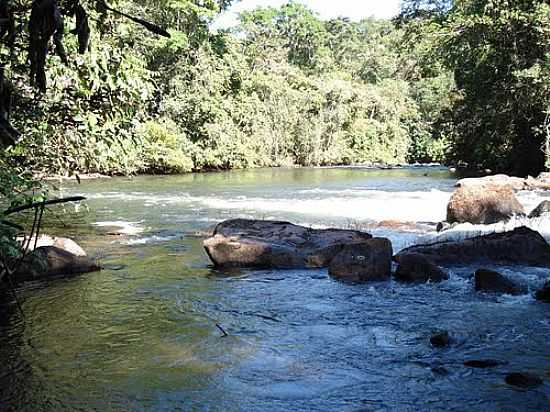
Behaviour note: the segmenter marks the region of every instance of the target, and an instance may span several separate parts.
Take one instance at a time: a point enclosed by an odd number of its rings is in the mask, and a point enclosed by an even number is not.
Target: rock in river
[[[505,362],[500,361],[492,359],[473,359],[471,360],[467,360],[463,362],[464,365],[468,367],[477,368],[490,368],[498,366],[505,364]]]
[[[391,263],[393,251],[391,242],[385,238],[372,238],[360,243],[348,244],[335,256],[330,263],[329,270],[330,275],[344,280],[355,281],[378,281],[389,280],[391,276]]]
[[[526,389],[534,388],[538,386],[542,385],[543,381],[540,377],[530,373],[517,372],[515,373],[511,373],[506,376],[505,381],[507,384],[518,387]]]
[[[395,279],[405,282],[425,282],[429,281],[438,282],[449,278],[448,274],[432,262],[422,254],[411,253],[409,254],[402,254],[397,257],[398,265],[395,275]]]
[[[36,248],[46,246],[53,246],[71,253],[77,256],[86,256],[86,252],[73,240],[69,238],[58,237],[54,237],[47,235],[42,235],[37,238],[36,244]],[[34,241],[31,241],[30,247],[34,247]]]
[[[526,287],[499,273],[498,272],[486,269],[479,269],[474,273],[475,287],[475,291],[488,292],[493,292],[514,295],[519,295],[528,293]]]
[[[544,200],[534,209],[533,209],[529,215],[529,218],[537,218],[545,216],[549,216],[550,218],[550,201],[548,200]]]
[[[203,242],[206,251],[215,266],[222,267],[300,268],[316,268],[327,267],[335,256],[348,244],[364,242],[372,238],[371,234],[353,230],[329,229],[312,229],[287,222],[239,219],[225,221],[217,225],[214,231],[214,235]]]
[[[468,264],[476,262],[485,262],[543,267],[550,267],[550,246],[539,233],[526,227],[521,227],[508,232],[490,234],[463,240],[440,242],[422,245],[417,245],[404,249],[396,255],[395,260],[399,261],[400,257],[407,254],[415,253],[424,255],[436,264],[441,265],[449,264],[453,265]]]
[[[447,346],[450,344],[451,340],[450,336],[448,331],[444,330],[445,331],[440,331],[433,333],[431,337],[430,336],[430,341],[431,345],[435,347],[442,348]]]
[[[447,206],[447,222],[452,223],[456,222],[461,223],[468,222],[474,224],[489,224],[496,223],[500,221],[507,220],[514,215],[523,215],[525,212],[523,207],[516,197],[513,190],[508,186],[484,185],[465,185],[457,188],[451,197]]]
[[[36,249],[28,255],[25,258],[15,274],[15,280],[29,280],[46,278],[59,275],[69,275],[92,272],[100,270],[100,266],[91,259],[85,256],[78,256],[70,252],[54,246],[43,246]]]

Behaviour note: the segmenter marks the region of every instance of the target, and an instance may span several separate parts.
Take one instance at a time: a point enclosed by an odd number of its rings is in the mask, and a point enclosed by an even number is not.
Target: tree
[[[439,56],[447,67],[453,70],[456,88],[450,126],[453,143],[453,156],[456,161],[465,161],[471,166],[479,166],[521,175],[536,174],[545,168],[544,146],[548,147],[550,106],[550,6],[545,0],[455,0],[450,9],[445,2],[430,1],[432,8],[427,11],[418,1],[406,2],[404,17],[412,17],[409,23],[415,25],[420,20],[425,33],[433,37],[432,56]]]
[[[108,15],[126,19],[157,35],[171,37],[167,30],[146,18],[136,17],[132,12],[159,19],[164,23],[176,26],[174,30],[185,30],[197,38],[204,38],[204,33],[208,32],[208,19],[231,4],[231,0],[211,0],[206,2],[189,0],[166,0],[160,9],[159,2],[152,2],[145,0],[137,0],[133,2],[120,2],[119,6],[130,11],[126,12],[112,7],[103,0],[34,0],[30,5],[24,0],[0,0],[0,123],[6,126],[0,126],[0,141],[8,144],[13,143],[15,136],[8,118],[11,107],[11,99],[14,89],[7,78],[6,69],[13,75],[21,71],[21,56],[25,50],[29,64],[29,84],[45,94],[47,85],[46,66],[52,43],[56,54],[65,65],[69,64],[64,38],[65,34],[65,21],[69,19],[74,21],[74,29],[69,32],[75,35],[78,43],[78,53],[83,54],[88,51],[91,37],[91,19],[98,21],[97,28],[101,31],[105,31]]]
[[[241,23],[248,40],[252,43],[279,41],[287,54],[288,61],[303,68],[314,68],[323,52],[327,33],[323,24],[317,17],[312,10],[299,3],[291,1],[279,8],[260,8],[250,12],[246,12],[241,15]]]

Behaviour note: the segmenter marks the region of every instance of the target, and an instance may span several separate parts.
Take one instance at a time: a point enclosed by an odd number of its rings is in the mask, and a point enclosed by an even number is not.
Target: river
[[[550,305],[535,301],[531,295],[515,297],[475,294],[470,276],[476,267],[449,267],[451,278],[439,284],[406,285],[392,282],[352,285],[331,279],[325,270],[250,270],[223,272],[210,267],[199,236],[221,220],[236,217],[282,219],[314,227],[359,228],[391,239],[395,250],[435,237],[433,224],[445,218],[445,208],[456,180],[447,170],[435,167],[377,170],[355,168],[267,169],[172,176],[118,178],[63,185],[61,196],[81,194],[88,198],[67,228],[59,222],[51,231],[72,236],[107,268],[101,272],[65,279],[26,283],[16,289],[24,317],[10,298],[0,309],[0,410],[27,411],[299,411],[444,410],[493,411],[548,410],[550,394]],[[523,280],[532,291],[550,277],[550,268],[499,267],[501,271]],[[518,371],[532,372],[546,380],[543,385],[531,390],[518,390],[504,383],[505,374]],[[501,230],[527,222],[517,220],[488,228],[463,225],[444,236],[465,236],[474,232]],[[428,342],[433,330],[448,329],[453,339],[451,347],[436,350]],[[489,358],[501,361],[502,365],[484,370],[464,367],[464,360]],[[518,195],[528,211],[549,194],[528,192]],[[550,237],[550,221],[538,220],[528,224]]]

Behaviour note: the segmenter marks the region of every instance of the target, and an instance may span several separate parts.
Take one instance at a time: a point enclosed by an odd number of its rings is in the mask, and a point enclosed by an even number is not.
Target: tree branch
[[[86,198],[82,196],[75,196],[66,198],[47,200],[49,201],[37,202],[33,203],[12,208],[8,209],[3,213],[5,216],[34,208],[46,206],[71,202],[75,202],[79,201],[86,200]]]

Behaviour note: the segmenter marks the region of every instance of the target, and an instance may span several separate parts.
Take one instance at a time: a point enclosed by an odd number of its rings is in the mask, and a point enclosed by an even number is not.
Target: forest
[[[229,1],[165,0],[161,4],[146,0],[113,2],[62,0],[34,1],[33,5],[53,3],[63,19],[62,26],[47,40],[43,81],[29,67],[32,21],[30,1],[1,0],[0,16],[3,20],[1,57],[3,90],[11,90],[10,122],[17,132],[17,139],[3,137],[2,166],[39,176],[97,173],[110,174],[165,173],[257,167],[440,162],[521,175],[537,174],[548,165],[550,67],[549,62],[550,6],[544,0],[517,0],[405,1],[401,14],[392,21],[369,19],[357,22],[342,18],[324,21],[300,2],[291,2],[279,8],[262,8],[242,14],[236,29],[214,32],[209,26]],[[121,12],[169,32],[169,38],[123,16]],[[88,32],[78,32],[84,23]]]

